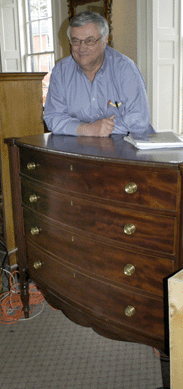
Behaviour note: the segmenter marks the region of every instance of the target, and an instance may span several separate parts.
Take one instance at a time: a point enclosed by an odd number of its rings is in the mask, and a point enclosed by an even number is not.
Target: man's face
[[[92,70],[96,66],[102,64],[104,57],[104,51],[108,40],[108,36],[104,41],[100,39],[92,46],[88,46],[82,41],[79,46],[72,45],[72,54],[75,61],[80,65],[83,70]],[[88,38],[92,38],[97,39],[101,37],[100,30],[94,23],[89,23],[85,25],[80,27],[71,27],[71,38],[76,38],[80,40],[84,40]]]

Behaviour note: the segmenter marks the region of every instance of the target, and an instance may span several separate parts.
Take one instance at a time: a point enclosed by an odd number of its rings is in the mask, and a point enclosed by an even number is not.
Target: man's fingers
[[[105,119],[106,123],[110,124],[110,125],[114,126],[114,121],[115,115],[113,115]]]

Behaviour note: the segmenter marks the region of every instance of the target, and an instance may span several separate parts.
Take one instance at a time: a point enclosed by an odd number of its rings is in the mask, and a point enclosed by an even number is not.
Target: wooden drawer
[[[160,299],[146,297],[145,294],[136,294],[128,288],[120,288],[115,286],[110,283],[99,280],[85,275],[71,267],[69,267],[40,251],[35,247],[27,242],[27,263],[30,276],[33,280],[39,279],[52,288],[64,299],[74,305],[80,306],[82,310],[86,310],[94,316],[118,326],[123,324],[136,329],[142,330],[147,334],[156,334],[157,337],[163,335],[163,301]],[[126,316],[125,311],[130,305],[135,308],[135,314],[131,316]],[[42,267],[36,270],[33,265],[42,262]]]
[[[67,196],[44,188],[25,180],[22,180],[22,190],[23,204],[39,213],[44,215],[66,226],[81,230],[85,234],[91,234],[105,241],[118,242],[136,247],[141,247],[166,253],[174,254],[175,218],[161,215],[155,215],[150,213],[134,211],[133,210],[100,204],[79,199],[72,196]],[[123,232],[129,225],[135,226],[135,232],[130,234]],[[31,203],[29,199],[31,195],[37,195],[37,201]]]
[[[39,181],[58,187],[61,192],[70,191],[80,193],[86,196],[92,196],[110,200],[122,202],[130,204],[148,207],[155,209],[170,210],[175,211],[177,207],[177,182],[180,174],[177,170],[166,168],[162,169],[154,168],[147,169],[143,166],[139,166],[113,163],[92,162],[76,159],[74,160],[56,155],[49,154],[49,159],[47,153],[42,152],[20,147],[21,173],[25,174]],[[130,183],[135,183],[137,187],[135,193],[128,193]],[[29,170],[26,165],[30,163],[35,163],[35,169]]]
[[[24,209],[25,231],[26,237],[41,248],[56,256],[58,261],[61,260],[66,262],[80,271],[93,274],[97,277],[102,277],[117,283],[122,283],[162,296],[163,294],[163,285],[162,280],[170,274],[173,270],[173,261],[162,258],[148,256],[121,249],[117,247],[111,246],[61,228],[52,223],[48,222],[44,217],[40,218]],[[32,236],[31,229],[37,227],[41,233]]]

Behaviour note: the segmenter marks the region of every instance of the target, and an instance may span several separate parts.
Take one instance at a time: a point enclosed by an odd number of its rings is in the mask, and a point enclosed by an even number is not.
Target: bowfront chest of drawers
[[[11,171],[15,229],[18,252],[22,299],[26,317],[29,311],[28,296],[28,280],[32,279],[42,291],[46,299],[53,307],[61,309],[70,319],[81,325],[90,326],[100,334],[116,339],[144,343],[162,349],[164,348],[164,313],[163,280],[183,266],[182,249],[182,172],[183,150],[166,150],[146,152],[141,153],[118,136],[105,139],[81,137],[58,136],[50,134],[45,134],[16,139],[8,139]]]

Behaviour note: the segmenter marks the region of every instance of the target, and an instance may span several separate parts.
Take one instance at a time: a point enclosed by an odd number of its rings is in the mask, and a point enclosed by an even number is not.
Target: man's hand
[[[87,136],[104,137],[108,137],[112,132],[114,128],[114,119],[115,115],[110,116],[110,117],[98,120],[96,122],[90,123],[82,123],[78,126],[77,131],[77,135],[80,136]]]

